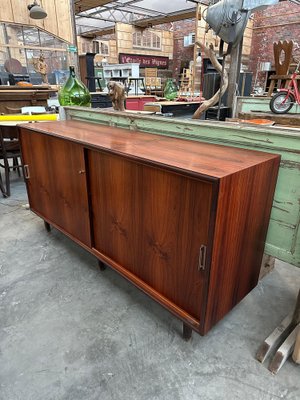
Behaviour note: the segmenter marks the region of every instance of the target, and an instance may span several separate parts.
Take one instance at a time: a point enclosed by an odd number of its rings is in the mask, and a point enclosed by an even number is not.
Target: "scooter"
[[[270,108],[273,113],[280,114],[284,114],[288,112],[292,108],[294,104],[300,105],[300,90],[298,89],[297,80],[296,78],[299,73],[300,67],[300,59],[296,68],[291,77],[291,80],[287,88],[281,89],[277,93],[272,96],[270,103]]]

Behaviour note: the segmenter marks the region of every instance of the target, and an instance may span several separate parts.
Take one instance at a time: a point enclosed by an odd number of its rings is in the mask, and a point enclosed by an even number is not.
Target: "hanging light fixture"
[[[29,11],[30,18],[37,19],[43,19],[48,16],[47,15],[46,11],[39,5],[37,4],[36,0],[34,0],[33,4],[28,5],[28,7],[27,7]]]

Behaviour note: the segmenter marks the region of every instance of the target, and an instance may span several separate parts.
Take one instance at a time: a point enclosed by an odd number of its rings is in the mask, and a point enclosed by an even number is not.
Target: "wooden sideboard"
[[[20,136],[30,208],[45,221],[60,230],[93,254],[102,262],[110,266],[182,320],[184,324],[184,335],[189,338],[192,329],[203,335],[227,313],[257,284],[280,160],[278,155],[173,138],[78,121],[36,123],[31,127],[23,125],[20,129]]]

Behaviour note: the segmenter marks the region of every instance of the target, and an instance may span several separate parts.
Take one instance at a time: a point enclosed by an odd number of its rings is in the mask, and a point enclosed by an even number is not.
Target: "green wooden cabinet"
[[[104,90],[106,87],[106,82],[104,78],[103,69],[102,67],[95,67],[95,76],[100,78],[100,80],[101,88],[99,88],[98,82],[96,80],[96,87],[97,89],[101,89]]]

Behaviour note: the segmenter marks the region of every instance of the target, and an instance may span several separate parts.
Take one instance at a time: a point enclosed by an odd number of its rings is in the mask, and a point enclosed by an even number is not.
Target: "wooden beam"
[[[256,359],[260,362],[263,363],[274,348],[279,345],[282,341],[286,339],[288,332],[288,328],[291,324],[293,315],[291,312],[288,316],[283,319],[283,320],[274,330],[264,341],[259,348],[256,355]]]
[[[115,26],[112,26],[98,30],[94,30],[83,33],[79,36],[89,38],[94,38],[98,36],[103,36],[116,33],[115,32]]]
[[[257,361],[264,362],[268,355],[281,343],[281,344],[271,361],[268,369],[274,374],[278,372],[294,349],[293,359],[297,362],[299,362],[299,342],[298,333],[300,333],[300,289],[299,291],[295,308],[293,313],[289,314],[281,323],[265,340],[260,347],[256,355]]]
[[[189,8],[189,9],[178,11],[164,15],[142,19],[134,22],[135,26],[143,28],[156,25],[173,22],[186,19],[190,19],[195,18],[195,8]]]
[[[242,53],[243,39],[236,46],[232,48],[230,56],[231,57],[230,61],[230,65],[228,73],[229,76],[228,81],[227,105],[229,107],[232,109],[232,116],[234,112],[236,98],[237,94],[237,90],[239,79]]]
[[[75,12],[76,14],[82,12],[82,11],[86,11],[91,9],[105,5],[112,2],[112,0],[75,0],[74,4],[75,6]]]
[[[273,374],[276,374],[281,368],[290,355],[292,354],[294,349],[295,343],[299,329],[300,325],[299,323],[293,330],[290,334],[277,351],[268,368]]]

